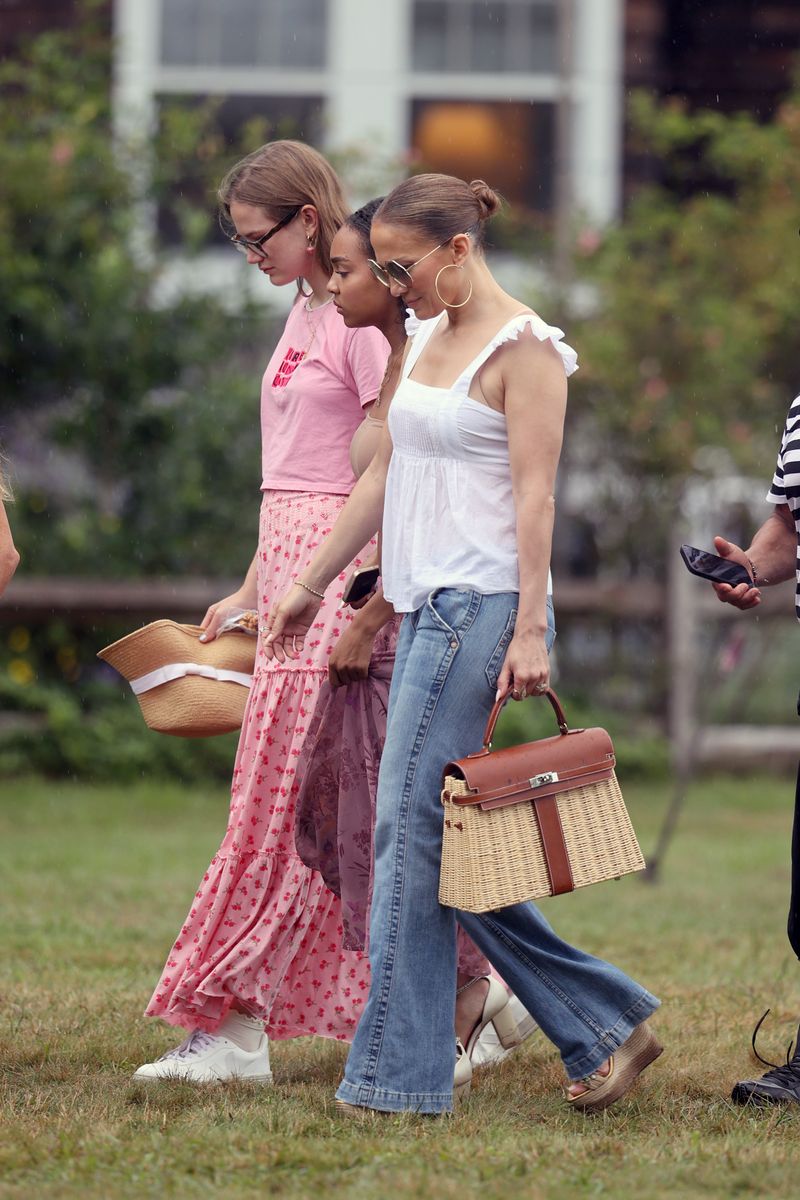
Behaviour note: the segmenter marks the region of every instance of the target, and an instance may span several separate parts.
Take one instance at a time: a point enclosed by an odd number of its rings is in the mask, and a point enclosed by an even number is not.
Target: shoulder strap
[[[418,330],[413,336],[410,348],[403,366],[401,378],[406,379],[413,368],[426,344],[441,320],[441,316],[421,323]]]
[[[454,386],[454,390],[459,390],[465,395],[469,393],[474,377],[488,359],[508,338],[509,329],[520,322],[528,319],[532,322],[537,320],[536,314],[529,310],[524,310],[508,320],[498,331],[466,368],[459,377]]]

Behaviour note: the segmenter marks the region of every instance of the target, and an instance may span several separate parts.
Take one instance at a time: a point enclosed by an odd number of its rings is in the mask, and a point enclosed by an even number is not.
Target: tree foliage
[[[255,539],[258,483],[258,365],[269,352],[271,330],[246,307],[233,316],[222,300],[193,296],[158,302],[159,258],[136,249],[144,205],[153,205],[183,178],[193,180],[188,198],[177,196],[176,209],[188,245],[201,243],[215,219],[214,184],[236,153],[215,134],[210,108],[175,105],[163,112],[156,142],[123,145],[113,137],[110,102],[111,43],[90,2],[77,29],[38,36],[17,59],[0,65],[0,381],[3,391],[3,430],[16,465],[18,504],[13,517],[27,572],[130,574],[160,570],[202,570],[215,575],[241,571],[248,560]]]
[[[786,100],[770,123],[760,124],[748,114],[691,113],[677,100],[660,105],[646,95],[635,96],[631,116],[641,147],[659,161],[662,182],[636,193],[622,223],[602,236],[586,230],[578,241],[578,271],[596,290],[596,304],[578,332],[582,369],[576,379],[576,421],[588,438],[599,479],[607,468],[632,483],[636,499],[627,512],[608,510],[646,549],[671,524],[675,500],[687,480],[714,466],[770,477],[786,410],[800,383],[796,346],[800,309],[800,91]]]

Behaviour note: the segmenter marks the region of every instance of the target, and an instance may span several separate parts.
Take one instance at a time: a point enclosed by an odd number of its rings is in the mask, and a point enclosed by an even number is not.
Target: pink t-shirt
[[[284,330],[263,377],[261,396],[262,460],[262,489],[349,494],[355,483],[348,450],[354,433],[363,418],[362,407],[376,400],[387,362],[390,347],[381,333],[374,328],[348,329],[332,303],[308,311],[301,296],[292,308]]]

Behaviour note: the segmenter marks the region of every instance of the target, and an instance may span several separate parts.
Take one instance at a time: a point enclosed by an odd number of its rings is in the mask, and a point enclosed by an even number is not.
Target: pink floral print
[[[343,949],[342,902],[325,886],[320,875],[303,864],[296,853],[294,836],[297,766],[333,646],[352,614],[337,608],[350,567],[329,588],[301,660],[268,662],[260,646],[234,767],[230,813],[226,835],[201,882],[146,1012],[175,1025],[214,1032],[234,1000],[264,1020],[266,1032],[273,1040],[311,1034],[349,1041],[363,1009],[369,986],[369,964],[364,952]],[[258,563],[259,612],[262,619],[300,571],[333,525],[345,501],[345,496],[267,491],[262,501]],[[394,632],[391,627],[377,636],[376,653],[387,653]]]

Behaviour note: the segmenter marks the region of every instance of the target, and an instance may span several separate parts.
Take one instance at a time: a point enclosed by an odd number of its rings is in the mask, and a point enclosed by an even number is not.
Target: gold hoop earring
[[[473,291],[473,286],[471,280],[468,280],[469,292],[466,298],[457,304],[449,303],[441,296],[438,285],[439,279],[442,273],[448,269],[464,270],[463,265],[452,263],[444,266],[440,269],[435,278],[434,287],[437,296],[442,304],[447,308],[460,308],[466,305],[472,297]]]
[[[307,235],[307,253],[313,254],[316,248],[316,238],[312,235]]]

